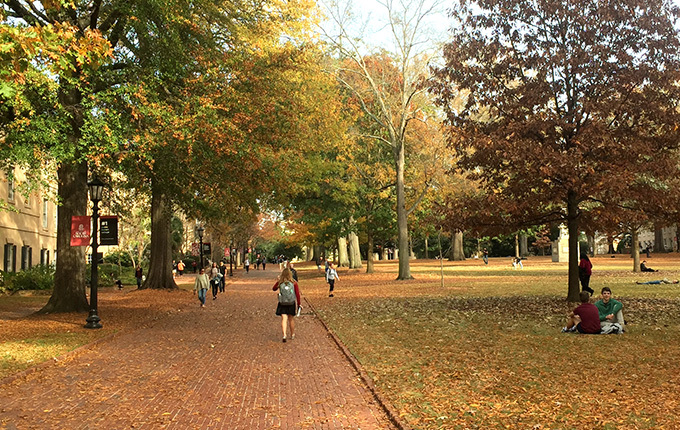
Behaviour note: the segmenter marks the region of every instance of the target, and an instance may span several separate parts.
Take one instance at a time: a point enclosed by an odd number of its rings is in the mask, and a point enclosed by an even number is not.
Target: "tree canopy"
[[[570,235],[569,299],[578,299],[577,256],[578,227],[586,212],[600,206],[613,210],[626,198],[631,187],[651,189],[652,183],[662,182],[677,174],[680,115],[678,111],[680,59],[679,42],[675,29],[679,11],[671,2],[662,0],[589,1],[575,2],[520,0],[490,1],[462,1],[462,9],[452,12],[462,25],[453,30],[453,38],[444,48],[445,65],[437,69],[432,89],[446,112],[450,144],[456,148],[460,157],[459,167],[468,172],[471,179],[478,181],[483,192],[470,201],[478,225],[490,224],[508,227],[566,221]]]

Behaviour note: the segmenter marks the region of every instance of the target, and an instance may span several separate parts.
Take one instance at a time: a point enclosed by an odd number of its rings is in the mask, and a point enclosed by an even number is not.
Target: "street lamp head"
[[[102,200],[102,196],[105,185],[99,178],[95,177],[87,183],[89,190],[90,198],[93,202],[97,202]]]
[[[198,235],[201,240],[203,237],[204,232],[204,228],[202,226],[198,226],[196,229]]]

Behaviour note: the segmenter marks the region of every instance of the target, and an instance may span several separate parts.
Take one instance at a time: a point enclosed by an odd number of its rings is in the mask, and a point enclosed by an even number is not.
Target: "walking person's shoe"
[[[286,343],[287,341],[286,337],[284,336],[282,340],[283,343]]]

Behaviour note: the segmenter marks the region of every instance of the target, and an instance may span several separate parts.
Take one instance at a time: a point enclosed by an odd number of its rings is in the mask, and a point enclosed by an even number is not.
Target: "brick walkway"
[[[0,428],[5,429],[379,429],[393,428],[357,375],[315,316],[308,314],[296,319],[296,340],[281,343],[280,318],[275,315],[276,295],[271,289],[276,271],[251,271],[249,275],[243,274],[214,302],[209,295],[206,309],[199,309],[197,300],[188,308],[147,327],[125,333],[102,342],[67,360],[47,366],[0,387]]]

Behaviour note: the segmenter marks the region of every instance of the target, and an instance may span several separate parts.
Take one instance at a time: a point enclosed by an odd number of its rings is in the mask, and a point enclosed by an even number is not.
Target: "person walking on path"
[[[180,260],[177,265],[178,275],[181,277],[183,274],[185,267],[185,265],[182,260]]]
[[[329,262],[329,266],[327,271],[326,274],[326,279],[329,284],[329,297],[334,297],[333,293],[334,289],[335,280],[339,280],[338,274],[337,273],[332,262]]]
[[[299,287],[297,282],[293,280],[291,269],[284,268],[273,287],[273,291],[279,291],[278,296],[278,302],[276,314],[282,317],[282,322],[283,342],[287,342],[287,328],[289,328],[290,339],[295,339],[295,326],[294,319],[301,302],[300,297]]]
[[[140,264],[136,268],[135,272],[135,276],[137,283],[137,288],[140,289],[141,289],[141,287],[143,279],[143,271]]]
[[[487,264],[488,266],[488,252],[487,248],[484,248],[482,254],[482,258],[486,266]]]
[[[209,278],[212,289],[213,300],[216,300],[220,284],[219,273],[219,269],[214,261],[209,273]]]
[[[195,280],[194,287],[194,294],[198,294],[199,301],[201,302],[201,307],[205,307],[206,296],[209,284],[209,280],[207,274],[205,274],[205,269],[201,268]]]
[[[267,259],[266,256],[263,255],[262,258],[262,270],[264,271],[266,268]]]
[[[249,258],[246,258],[244,264],[244,268],[245,266],[246,273],[250,273],[249,272],[250,263]]]
[[[219,291],[221,292],[225,292],[226,274],[226,266],[222,260],[219,267],[220,279]]]
[[[579,277],[582,287],[582,291],[587,291],[591,296],[595,291],[589,287],[589,283],[592,272],[592,264],[589,259],[585,252],[581,253],[581,257],[579,265]]]

